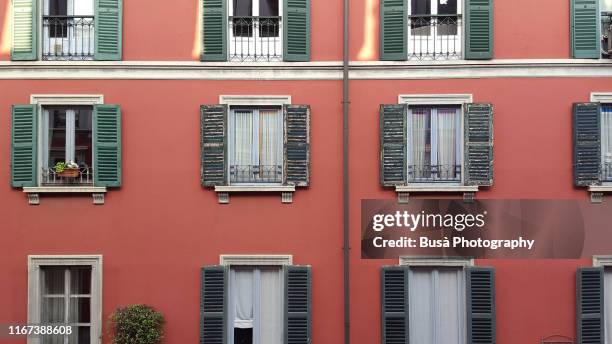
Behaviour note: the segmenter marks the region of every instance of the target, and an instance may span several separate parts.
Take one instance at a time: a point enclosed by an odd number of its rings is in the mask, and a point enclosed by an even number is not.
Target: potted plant
[[[61,177],[68,178],[75,178],[79,176],[79,168],[78,164],[77,164],[72,161],[71,161],[67,163],[63,162],[59,162],[55,165],[54,169],[57,175]]]
[[[165,321],[163,315],[151,307],[145,305],[140,304],[119,308],[111,315],[109,327],[111,331],[112,341],[113,344],[159,344],[163,337],[163,326]]]

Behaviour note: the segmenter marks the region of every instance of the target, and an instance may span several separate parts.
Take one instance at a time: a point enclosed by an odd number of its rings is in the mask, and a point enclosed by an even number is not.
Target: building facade
[[[0,0],[0,140],[2,221],[0,299],[0,323],[70,323],[78,328],[72,335],[8,338],[7,343],[109,343],[107,319],[118,306],[145,303],[165,314],[165,343],[341,343],[348,327],[351,343],[537,343],[554,334],[574,339],[574,343],[603,343],[612,337],[612,326],[604,316],[609,301],[597,302],[598,311],[583,312],[583,281],[596,282],[595,297],[605,300],[606,259],[536,260],[361,259],[361,199],[383,199],[405,203],[409,198],[504,199],[590,199],[594,204],[606,198],[612,154],[612,44],[609,38],[612,2],[605,0],[350,0],[348,79],[343,81],[343,2],[315,0],[178,0],[171,2],[103,0]],[[479,286],[487,296],[488,318],[475,322],[472,294]],[[350,241],[349,265],[343,264],[343,226],[348,226]],[[348,146],[343,146],[343,103],[348,105]],[[429,314],[431,321],[420,321],[409,314]],[[399,308],[393,308],[393,296],[403,300]],[[342,277],[349,268],[349,290]],[[345,85],[349,85],[348,99],[342,99]],[[343,167],[344,152],[348,152],[348,168]],[[342,184],[348,178],[348,200]]]

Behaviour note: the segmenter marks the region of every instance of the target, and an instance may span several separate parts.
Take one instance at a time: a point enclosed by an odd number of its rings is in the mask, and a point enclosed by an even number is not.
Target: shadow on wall
[[[10,58],[11,38],[11,23],[10,12],[11,14],[10,5],[11,2],[7,0],[3,9],[1,7],[0,10],[0,60],[7,60]]]

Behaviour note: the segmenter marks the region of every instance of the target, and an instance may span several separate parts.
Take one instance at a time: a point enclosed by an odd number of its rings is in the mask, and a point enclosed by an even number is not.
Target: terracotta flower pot
[[[59,171],[58,176],[66,178],[75,178],[79,176],[79,169],[77,168],[67,168],[60,172]]]

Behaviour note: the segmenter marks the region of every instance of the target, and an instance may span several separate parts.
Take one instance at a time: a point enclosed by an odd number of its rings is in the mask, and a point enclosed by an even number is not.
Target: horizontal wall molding
[[[288,62],[253,63],[178,61],[40,61],[30,62],[0,61],[0,79],[61,79],[160,80],[342,80],[342,65],[341,61],[286,63]],[[560,59],[528,59],[530,60],[444,61],[354,61],[350,63],[350,78],[354,80],[393,80],[498,78],[561,77],[612,77],[612,60]]]

